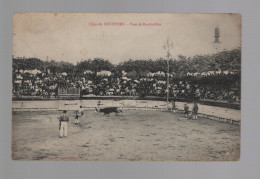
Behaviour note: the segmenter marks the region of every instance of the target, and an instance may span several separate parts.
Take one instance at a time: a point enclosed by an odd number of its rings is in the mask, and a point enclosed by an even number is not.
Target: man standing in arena
[[[184,113],[186,116],[187,118],[189,114],[189,105],[188,107],[186,103],[184,106]]]
[[[75,125],[78,125],[79,123],[79,118],[83,116],[84,114],[82,107],[81,105],[79,109],[74,112],[76,113],[75,120]]]
[[[176,111],[176,109],[175,100],[172,100],[172,112],[175,113]]]
[[[193,109],[193,119],[196,120],[197,120],[198,106],[196,103],[197,102],[194,102]]]
[[[97,106],[98,110],[100,110],[101,101],[99,100],[97,104],[98,108]]]
[[[67,137],[67,131],[69,118],[66,114],[67,112],[68,111],[64,110],[62,115],[58,118],[59,120],[59,124],[60,138],[64,137],[62,136]]]

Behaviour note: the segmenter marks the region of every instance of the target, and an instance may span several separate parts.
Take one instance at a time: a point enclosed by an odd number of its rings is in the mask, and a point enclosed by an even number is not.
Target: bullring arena
[[[239,160],[240,154],[240,110],[209,106],[199,104],[199,115],[198,120],[188,120],[182,112],[184,102],[176,102],[176,106],[179,110],[174,113],[170,111],[166,111],[166,102],[160,101],[130,100],[101,100],[102,107],[109,106],[116,106],[123,110],[123,113],[106,115],[100,113],[96,113],[94,109],[97,105],[99,100],[57,100],[53,101],[13,101],[13,117],[12,158],[16,160],[77,160],[100,161],[230,161]],[[68,126],[68,138],[59,138],[59,133],[58,128],[59,122],[57,118],[62,112],[62,110],[68,110],[68,115],[70,119]],[[74,125],[75,111],[81,104],[84,110],[84,114],[80,121],[80,125]],[[191,110],[192,104],[188,104]]]

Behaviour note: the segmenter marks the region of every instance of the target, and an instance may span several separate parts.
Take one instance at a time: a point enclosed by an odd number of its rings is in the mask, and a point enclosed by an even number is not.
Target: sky
[[[141,14],[105,13],[101,14],[91,13],[16,13],[13,17],[13,57],[35,57],[44,60],[66,61],[75,64],[82,60],[98,58],[109,59],[114,65],[130,59],[149,59],[166,58],[166,51],[163,47],[168,38],[173,45],[170,49],[171,57],[176,59],[180,54],[189,57],[196,55],[211,54],[224,49],[229,50],[241,46],[241,16],[238,14],[167,14],[149,13]],[[214,43],[214,35],[216,26],[220,29],[220,43]]]

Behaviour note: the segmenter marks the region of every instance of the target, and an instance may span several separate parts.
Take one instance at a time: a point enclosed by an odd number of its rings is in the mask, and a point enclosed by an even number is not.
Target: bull
[[[96,112],[104,113],[104,115],[109,115],[111,113],[115,113],[117,115],[120,111],[121,113],[124,112],[117,107],[106,107],[98,110],[99,109],[95,108]]]

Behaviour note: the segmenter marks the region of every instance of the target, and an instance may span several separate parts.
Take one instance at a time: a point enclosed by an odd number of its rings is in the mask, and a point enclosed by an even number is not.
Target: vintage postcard
[[[171,14],[149,13],[15,13],[13,17],[13,51],[12,62],[13,66],[12,91],[12,160],[105,161],[236,161],[240,160],[241,88],[241,14]]]

